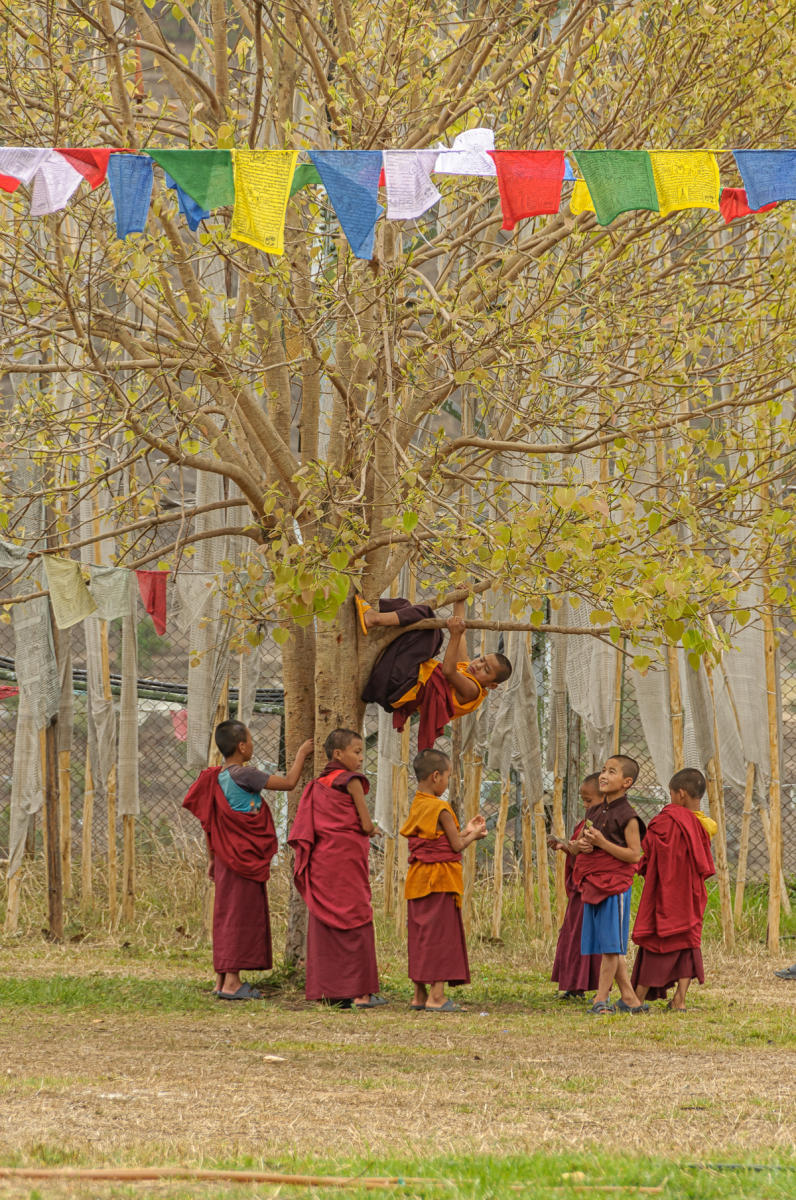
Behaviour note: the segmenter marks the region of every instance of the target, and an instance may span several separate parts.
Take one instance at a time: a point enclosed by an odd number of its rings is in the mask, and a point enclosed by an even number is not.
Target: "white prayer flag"
[[[438,150],[384,150],[383,157],[387,194],[387,218],[396,220],[417,218],[440,200],[441,194],[431,180],[430,176],[436,162]]]
[[[53,151],[48,148],[36,148],[2,147],[0,151],[0,174],[17,179],[24,184],[29,184],[41,165]]]
[[[494,132],[490,129],[480,127],[461,132],[455,139],[451,148],[439,150],[434,171],[439,174],[485,176],[496,176],[496,167],[494,161],[487,152],[495,149]]]
[[[40,216],[58,211],[64,208],[78,187],[83,177],[63,156],[53,150],[41,164],[34,178],[30,212],[34,216]]]

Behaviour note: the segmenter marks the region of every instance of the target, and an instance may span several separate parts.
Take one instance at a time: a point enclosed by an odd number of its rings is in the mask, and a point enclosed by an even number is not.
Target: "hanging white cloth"
[[[440,200],[441,194],[431,180],[431,173],[434,169],[438,154],[437,150],[384,150],[383,156],[387,195],[387,218],[392,220],[411,219],[417,218]]]
[[[51,150],[39,166],[34,177],[30,211],[32,216],[40,216],[58,211],[65,207],[78,187],[83,177],[64,157],[55,150]]]
[[[495,150],[494,133],[491,129],[480,127],[464,131],[456,136],[451,149],[439,149],[434,169],[435,174],[485,176],[496,176],[495,162],[486,151]]]

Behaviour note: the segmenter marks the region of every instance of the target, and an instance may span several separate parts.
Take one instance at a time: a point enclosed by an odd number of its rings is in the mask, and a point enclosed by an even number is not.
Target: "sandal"
[[[252,987],[248,982],[244,982],[235,993],[229,994],[222,992],[216,993],[218,1000],[233,1001],[243,1001],[259,999],[263,999],[263,994],[257,989]]]
[[[610,1015],[616,1012],[615,1006],[609,1001],[595,1001],[587,1010],[587,1012],[594,1015]]]
[[[369,629],[365,620],[365,614],[372,606],[365,601],[364,598],[355,593],[354,600],[357,617],[360,629],[364,636],[368,636]]]
[[[463,1007],[454,1003],[451,999],[447,999],[441,1006],[431,1006],[427,1004],[425,1007],[425,1012],[463,1012],[465,1011]]]
[[[387,1005],[389,1001],[377,994],[371,994],[367,1002],[353,1002],[352,1007],[358,1009],[367,1009],[379,1007]]]
[[[616,1004],[616,1010],[623,1013],[631,1013],[635,1016],[650,1012],[650,1006],[646,1003],[641,1003],[637,1006],[630,1006],[620,998]]]

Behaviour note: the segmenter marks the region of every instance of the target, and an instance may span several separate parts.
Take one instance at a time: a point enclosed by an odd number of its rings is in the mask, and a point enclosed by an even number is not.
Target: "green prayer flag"
[[[229,150],[223,149],[212,150],[147,149],[146,153],[166,171],[180,188],[185,192],[203,209],[209,211],[234,204],[235,196],[231,155]]]
[[[320,175],[316,167],[313,163],[306,163],[297,166],[293,176],[290,192],[290,197],[306,186],[316,184],[321,184],[322,182]]]
[[[658,212],[659,204],[651,162],[647,151],[618,151],[591,150],[573,152],[587,185],[600,225],[607,225],[623,212],[639,209]]]

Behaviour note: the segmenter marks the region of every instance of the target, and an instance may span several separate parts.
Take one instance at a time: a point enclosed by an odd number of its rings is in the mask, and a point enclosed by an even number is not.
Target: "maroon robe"
[[[271,969],[272,951],[267,889],[271,861],[278,847],[272,816],[267,803],[263,802],[259,812],[237,812],[231,808],[218,783],[221,766],[203,770],[183,800],[183,806],[198,818],[207,836],[208,847],[213,859],[213,876],[215,883],[213,923],[213,952],[214,970],[221,972],[233,972],[245,969]]]
[[[287,842],[294,850],[294,883],[309,909],[305,992],[307,999],[347,999],[379,991],[369,874],[369,836],[363,832],[354,801],[346,789],[351,778],[359,778],[366,793],[370,788],[366,777],[329,763],[320,777],[309,782],[302,795]]]
[[[583,915],[583,899],[573,880],[574,858],[567,852],[565,863],[565,887],[568,898],[567,908],[559,932],[551,979],[559,983],[559,991],[586,991],[596,989],[598,985],[601,955],[582,955],[580,950]],[[573,830],[571,841],[577,839],[585,824],[585,818]]]
[[[454,987],[470,983],[469,963],[458,893],[434,891],[420,898],[407,899],[408,961],[408,974],[412,982],[426,984],[445,982]],[[429,863],[462,862],[462,853],[453,850],[444,830],[438,838],[431,839],[414,836],[408,838],[409,860]]]
[[[670,804],[653,818],[642,844],[645,856],[639,868],[645,882],[631,938],[640,947],[633,970],[632,982],[649,988],[648,997],[653,999],[665,997],[666,989],[681,978],[696,978],[700,983],[705,980],[700,945],[707,894],[705,880],[715,873],[709,835],[693,812],[681,806]]]

